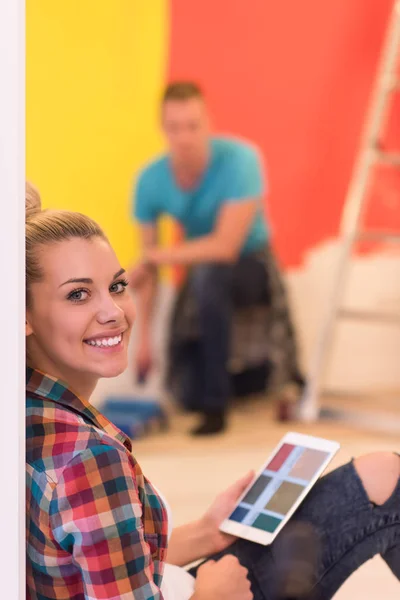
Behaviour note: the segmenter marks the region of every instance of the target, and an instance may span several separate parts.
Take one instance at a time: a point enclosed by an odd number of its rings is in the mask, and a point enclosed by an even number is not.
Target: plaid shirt
[[[59,381],[29,368],[27,372],[27,570],[27,600],[162,600],[161,585],[167,542],[167,517],[165,508],[155,490],[143,475],[139,466],[131,455],[131,441],[92,406],[76,396]]]

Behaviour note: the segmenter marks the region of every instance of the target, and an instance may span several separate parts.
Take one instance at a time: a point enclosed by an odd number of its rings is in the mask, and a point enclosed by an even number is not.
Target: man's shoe
[[[194,436],[202,436],[213,435],[221,433],[226,430],[226,418],[224,413],[216,413],[214,414],[205,414],[202,421],[199,426],[195,427],[190,433]]]

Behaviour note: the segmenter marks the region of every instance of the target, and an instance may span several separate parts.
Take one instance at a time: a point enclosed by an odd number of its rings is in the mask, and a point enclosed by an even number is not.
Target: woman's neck
[[[34,369],[36,369],[43,373],[60,380],[72,391],[79,397],[88,401],[89,401],[96,387],[99,378],[92,375],[81,373],[64,368],[60,368],[55,365],[51,364],[51,361],[38,361],[27,359],[27,364]]]

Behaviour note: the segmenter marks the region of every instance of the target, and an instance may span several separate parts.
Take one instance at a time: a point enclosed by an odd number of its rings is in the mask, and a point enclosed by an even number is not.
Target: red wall
[[[306,250],[337,234],[341,211],[350,175],[392,0],[311,0],[307,2],[259,0],[203,0],[199,2],[184,0],[171,0],[171,36],[169,78],[194,78],[202,83],[208,96],[216,132],[237,134],[253,140],[263,149],[271,186],[268,202],[268,214],[274,229],[275,245],[284,266],[295,266],[301,263]],[[381,177],[374,191],[375,200],[367,221],[386,227],[395,218],[400,231],[399,174],[390,174],[388,180]],[[391,124],[392,144],[399,130],[400,118]]]

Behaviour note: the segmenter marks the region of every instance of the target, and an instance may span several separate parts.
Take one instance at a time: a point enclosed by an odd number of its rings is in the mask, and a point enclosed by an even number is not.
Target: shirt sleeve
[[[225,184],[226,188],[224,194],[227,202],[233,202],[251,198],[253,199],[258,198],[265,197],[266,191],[265,181],[263,175],[263,169],[260,157],[256,149],[247,147],[240,152],[237,152],[231,157],[227,171]]]
[[[154,567],[149,544],[145,540],[142,519],[142,509],[128,456],[112,446],[100,445],[84,451],[74,458],[65,469],[53,493],[50,509],[50,517],[54,537],[63,550],[71,554],[75,563],[81,569],[85,598],[92,600],[162,600],[162,593],[153,580]]]
[[[134,186],[133,197],[133,215],[141,224],[155,224],[159,215],[159,210],[157,204],[157,195],[154,188],[154,182],[151,178],[151,174],[147,170],[143,170],[139,175]]]

